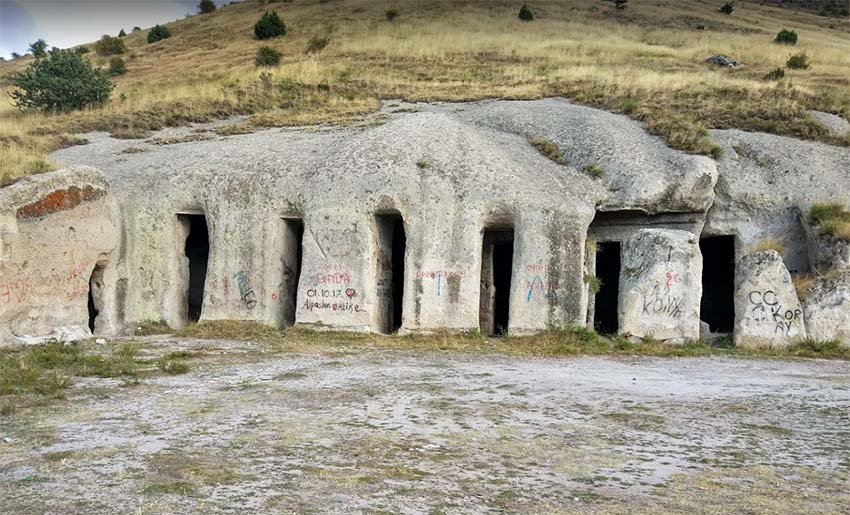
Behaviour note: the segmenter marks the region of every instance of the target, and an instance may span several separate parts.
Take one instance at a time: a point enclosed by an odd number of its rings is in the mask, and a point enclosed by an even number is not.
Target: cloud
[[[49,45],[65,48],[96,40],[103,34],[116,35],[122,28],[128,32],[135,26],[148,28],[156,24],[175,20],[196,11],[197,1],[192,0],[20,0],[0,0],[0,55],[7,57],[13,51],[25,53],[30,42],[43,37]]]

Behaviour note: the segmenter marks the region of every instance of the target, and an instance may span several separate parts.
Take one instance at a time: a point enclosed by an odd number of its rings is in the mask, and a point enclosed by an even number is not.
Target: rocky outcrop
[[[831,274],[827,277],[817,279],[807,292],[804,304],[805,317],[808,333],[810,338],[823,341],[838,340],[845,346],[850,347],[850,271]]]
[[[826,129],[832,136],[841,137],[850,135],[850,122],[847,120],[835,114],[814,110],[810,110],[806,112],[819,124]]]
[[[802,308],[790,275],[778,253],[772,250],[767,250],[746,255],[739,261],[736,273],[734,342],[736,346],[747,348],[786,347],[806,338],[806,330]]]
[[[619,316],[621,333],[630,336],[639,337],[650,337],[672,343],[682,343],[700,338],[700,311],[702,260],[696,235],[686,231],[659,229],[644,229],[639,231],[626,242],[623,251],[623,264],[620,282]]]
[[[108,198],[108,186],[101,172],[88,167],[74,167],[67,170],[29,177],[0,190],[0,286],[0,343],[25,344],[49,340],[72,341],[91,336],[89,322],[97,323],[96,316],[90,320],[89,301],[89,288],[94,271],[99,267],[103,269],[117,243],[117,232]],[[102,306],[102,298],[92,299]],[[104,313],[103,323],[109,317]]]

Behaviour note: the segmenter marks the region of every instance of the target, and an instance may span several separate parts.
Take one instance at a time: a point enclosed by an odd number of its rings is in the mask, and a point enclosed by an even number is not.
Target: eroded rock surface
[[[735,345],[749,348],[772,347],[785,347],[804,339],[807,335],[803,315],[803,311],[790,275],[778,253],[772,250],[766,250],[747,255],[738,262],[736,276],[735,305],[736,309],[734,337]]]
[[[840,273],[832,274],[827,277],[816,280],[807,293],[805,301],[805,317],[809,335],[813,339],[824,341],[837,340],[846,346],[850,346],[850,270]]]
[[[639,231],[626,242],[623,251],[623,264],[620,283],[619,320],[621,333],[636,337],[651,337],[673,343],[679,343],[700,338],[699,310],[701,291],[702,257],[699,250],[698,239],[694,234],[686,231],[658,229],[644,229]]]

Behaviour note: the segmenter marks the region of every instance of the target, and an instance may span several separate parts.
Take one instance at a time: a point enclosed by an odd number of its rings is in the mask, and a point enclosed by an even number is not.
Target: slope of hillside
[[[530,4],[538,18],[529,24],[516,19],[520,3],[500,0],[456,2],[437,1],[301,0],[278,2],[250,0],[169,24],[174,37],[148,45],[145,30],[127,35],[127,75],[120,77],[109,104],[101,108],[66,114],[21,113],[7,103],[0,104],[0,184],[53,167],[46,155],[57,147],[81,142],[68,134],[103,129],[118,137],[144,137],[150,129],[239,114],[249,116],[231,131],[251,131],[256,127],[346,121],[377,109],[380,99],[401,97],[410,100],[466,100],[497,97],[524,98],[563,95],[581,103],[626,113],[642,121],[674,147],[703,154],[717,150],[705,129],[737,127],[847,145],[849,139],[832,137],[805,113],[810,108],[850,115],[850,39],[845,20],[739,1],[731,17],[716,12],[722,2],[633,0],[625,10],[618,10],[608,1],[540,0]],[[275,8],[287,23],[288,35],[268,42],[255,41],[252,27],[263,11]],[[763,79],[768,71],[784,66],[789,55],[805,50],[813,64],[808,70],[786,70],[786,79],[777,82]],[[255,50],[265,43],[284,53],[280,66],[256,69]],[[731,55],[747,64],[742,70],[722,69],[705,64],[705,58],[716,53]],[[30,57],[0,64],[0,94],[7,95],[9,74],[28,65]],[[774,35],[782,28],[796,29],[801,38],[796,48],[772,43]],[[109,60],[90,53],[92,61],[103,66]],[[388,22],[386,10],[398,11],[398,18]]]

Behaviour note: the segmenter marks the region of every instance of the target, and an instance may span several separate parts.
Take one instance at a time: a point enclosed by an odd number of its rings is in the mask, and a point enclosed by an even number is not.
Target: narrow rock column
[[[650,337],[670,343],[681,343],[699,338],[700,328],[699,308],[702,291],[702,257],[699,249],[697,236],[688,231],[659,229],[641,229],[627,240],[623,249],[623,263],[620,280],[619,318],[621,334],[634,337]]]
[[[789,273],[784,264],[781,256],[774,250],[766,250],[744,256],[738,263],[736,274],[734,342],[736,346],[751,348],[783,348],[807,337],[803,316],[803,311]]]

